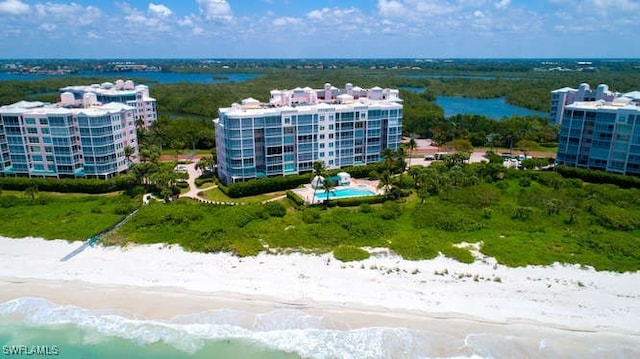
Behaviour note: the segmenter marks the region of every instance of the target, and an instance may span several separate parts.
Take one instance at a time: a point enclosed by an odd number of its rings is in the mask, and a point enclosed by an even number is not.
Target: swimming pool
[[[376,194],[373,191],[366,189],[342,188],[333,190],[331,194],[329,194],[329,199],[342,198],[352,197],[367,196],[371,196]],[[327,197],[326,192],[317,192],[315,196],[316,200],[320,201],[324,201]]]

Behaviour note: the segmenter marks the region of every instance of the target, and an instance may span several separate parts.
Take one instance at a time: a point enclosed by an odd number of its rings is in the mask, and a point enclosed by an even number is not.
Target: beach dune
[[[362,262],[345,263],[335,260],[331,254],[311,255],[297,253],[239,258],[226,253],[205,254],[187,252],[176,246],[150,245],[119,247],[91,247],[66,262],[59,260],[79,246],[79,242],[33,238],[12,239],[0,237],[0,302],[5,303],[26,298],[41,298],[58,306],[70,306],[137,319],[175,322],[222,322],[254,332],[269,332],[275,330],[308,329],[349,333],[370,328],[380,328],[410,330],[412,336],[410,356],[503,356],[511,354],[535,353],[542,356],[557,356],[563,353],[591,356],[604,352],[618,356],[640,356],[640,300],[639,273],[597,272],[590,268],[562,265],[509,268],[479,254],[474,264],[465,264],[443,257],[421,261],[406,261],[385,249],[371,249],[372,257]],[[293,348],[278,346],[278,350],[297,351]]]

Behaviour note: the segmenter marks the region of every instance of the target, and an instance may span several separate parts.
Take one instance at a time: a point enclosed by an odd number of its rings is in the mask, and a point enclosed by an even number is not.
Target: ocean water
[[[346,330],[331,329],[322,316],[310,315],[298,310],[279,310],[262,314],[257,314],[234,310],[219,310],[174,317],[170,320],[144,320],[129,317],[116,311],[92,311],[72,306],[61,306],[39,298],[19,298],[0,304],[0,344],[5,357],[12,350],[23,350],[22,355],[28,351],[47,350],[61,358],[247,358],[274,359],[297,358],[429,358],[566,357],[570,358],[599,357],[634,358],[640,355],[637,336],[623,336],[550,330],[539,332],[509,330],[505,333],[502,326],[494,328],[480,326],[483,330],[442,331],[442,325],[427,326],[422,330],[411,330],[404,328],[380,327]]]

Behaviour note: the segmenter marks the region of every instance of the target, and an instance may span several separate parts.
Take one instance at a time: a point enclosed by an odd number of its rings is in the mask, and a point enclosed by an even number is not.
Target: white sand
[[[392,317],[395,322],[404,322],[408,318],[454,318],[501,323],[533,325],[566,329],[615,333],[637,337],[640,333],[640,273],[623,273],[599,272],[574,266],[555,265],[546,267],[509,268],[499,265],[491,258],[481,259],[470,265],[443,258],[425,261],[406,261],[383,250],[375,250],[372,258],[361,262],[343,263],[336,260],[329,254],[320,256],[297,254],[237,258],[228,254],[210,254],[188,253],[179,248],[157,245],[89,248],[67,262],[59,260],[81,245],[60,240],[50,241],[34,238],[12,239],[0,237],[0,301],[26,295],[47,297],[61,304],[83,301],[83,285],[97,288],[85,302],[92,302],[89,308],[107,309],[116,306],[142,315],[160,318],[186,312],[195,312],[211,307],[213,298],[217,298],[217,306],[229,306],[229,302],[240,302],[240,306],[258,311],[282,307],[294,308],[299,305],[310,310],[331,310],[347,326],[381,325],[387,321],[379,317]],[[136,299],[146,293],[150,296],[162,291],[164,296],[179,296],[192,301],[174,300],[170,310],[161,308],[163,304],[148,300],[142,306]],[[375,313],[378,317],[370,323],[357,313]],[[114,293],[118,293],[120,300],[115,300]]]

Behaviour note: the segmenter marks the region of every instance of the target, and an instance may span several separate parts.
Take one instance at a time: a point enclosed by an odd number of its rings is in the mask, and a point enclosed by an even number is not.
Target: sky
[[[640,29],[640,0],[308,0],[158,0],[150,1],[130,0],[73,0],[0,0],[0,58],[640,58],[637,36]]]

